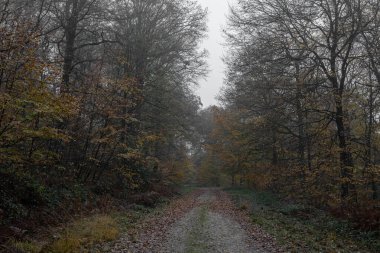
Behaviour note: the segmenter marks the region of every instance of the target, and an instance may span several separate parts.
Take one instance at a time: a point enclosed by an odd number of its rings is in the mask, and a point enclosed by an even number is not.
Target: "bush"
[[[0,209],[4,210],[4,220],[11,220],[27,216],[29,210],[34,207],[46,205],[48,201],[48,192],[44,186],[40,182],[29,175],[24,173],[6,172],[1,172],[0,175],[1,180],[0,183]]]

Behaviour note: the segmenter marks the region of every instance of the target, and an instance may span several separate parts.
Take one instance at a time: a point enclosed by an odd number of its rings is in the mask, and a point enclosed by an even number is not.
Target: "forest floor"
[[[325,212],[289,202],[284,202],[271,193],[242,189],[195,188],[170,201],[165,202],[154,208],[148,208],[137,205],[124,212],[100,215],[84,218],[67,225],[61,232],[55,232],[54,237],[43,247],[39,246],[39,242],[15,242],[13,247],[23,250],[11,252],[54,253],[82,252],[89,253],[99,253],[103,252],[120,253],[200,253],[204,252],[217,253],[241,253],[250,252],[254,253],[275,252],[380,252],[379,232],[363,232],[355,230],[349,223],[335,219]]]
[[[230,188],[225,190],[234,201],[237,206],[243,207],[249,210],[249,214],[251,221],[276,239],[279,245],[287,252],[337,252],[342,253],[363,252],[380,252],[380,231],[376,230],[372,231],[364,231],[359,229],[356,224],[343,219],[339,219],[334,217],[328,212],[314,207],[291,201],[282,199],[270,192],[247,189]]]
[[[98,246],[92,251],[97,252],[132,252],[145,252],[200,253],[204,252],[215,253],[221,252],[232,253],[238,252],[242,253],[249,252],[281,252],[274,239],[258,227],[252,224],[245,210],[237,208],[235,204],[228,195],[228,194],[219,189],[208,188],[206,189],[199,189],[181,198],[174,201],[159,215],[153,215],[121,237],[118,241]]]

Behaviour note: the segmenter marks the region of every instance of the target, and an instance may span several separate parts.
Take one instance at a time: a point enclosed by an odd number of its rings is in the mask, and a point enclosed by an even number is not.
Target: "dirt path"
[[[146,220],[135,229],[112,245],[105,245],[102,252],[141,252],[200,253],[204,252],[211,253],[244,253],[252,252],[256,253],[267,252],[281,252],[276,246],[275,241],[258,228],[253,226],[244,212],[237,209],[229,198],[228,195],[218,189],[201,189],[189,195],[175,201],[162,213],[151,217]]]

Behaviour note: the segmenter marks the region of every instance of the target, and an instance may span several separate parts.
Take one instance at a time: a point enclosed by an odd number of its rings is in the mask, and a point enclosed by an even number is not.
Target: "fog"
[[[222,60],[224,54],[224,50],[223,46],[224,40],[222,32],[222,28],[226,25],[226,16],[229,10],[229,5],[233,4],[235,0],[198,0],[202,5],[203,7],[208,8],[209,15],[208,18],[208,23],[209,33],[202,46],[209,51],[209,57],[208,62],[210,71],[208,76],[200,81],[200,87],[198,92],[201,97],[204,108],[205,107],[218,104],[216,97],[223,85],[225,65]]]

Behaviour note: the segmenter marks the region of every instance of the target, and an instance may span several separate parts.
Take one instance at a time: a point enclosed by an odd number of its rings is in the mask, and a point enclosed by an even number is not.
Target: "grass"
[[[161,198],[155,207],[146,207],[142,205],[134,205],[126,211],[114,212],[106,214],[99,214],[88,217],[78,219],[66,225],[62,228],[53,228],[55,232],[49,231],[47,236],[43,238],[39,235],[33,236],[35,241],[12,241],[7,243],[6,249],[11,249],[16,252],[35,253],[72,253],[83,252],[81,253],[93,252],[93,249],[104,243],[111,242],[119,238],[120,235],[127,232],[131,229],[135,227],[138,222],[149,214],[158,214],[162,212],[166,206],[170,203],[170,199]],[[189,187],[186,191],[190,192],[193,190]]]
[[[51,240],[47,245],[42,246],[35,242],[25,241],[13,241],[9,243],[10,248],[18,251],[16,252],[39,253],[62,253],[91,252],[91,248],[95,245],[116,240],[123,233],[130,229],[140,220],[148,214],[154,211],[158,212],[163,208],[159,207],[155,209],[137,205],[130,210],[122,212],[116,212],[111,214],[97,215],[79,219],[67,225],[56,239]]]
[[[364,232],[355,230],[349,222],[336,219],[327,213],[308,206],[293,203],[289,203],[282,201],[273,194],[266,192],[243,189],[226,189],[241,208],[252,210],[251,215],[252,221],[261,227],[268,233],[276,238],[279,243],[285,247],[287,251],[298,252],[380,252],[380,247],[379,232]]]
[[[154,213],[158,213],[162,212],[163,208],[167,203],[168,202],[163,202],[154,208],[146,207],[142,205],[136,205],[130,210],[126,212],[124,212],[114,213],[112,216],[116,221],[118,225],[121,232],[124,233],[133,228],[137,223],[139,221],[145,217],[149,214]]]
[[[188,253],[192,253],[207,252],[207,244],[204,240],[203,235],[204,227],[207,220],[207,208],[206,206],[202,206],[197,215],[197,220],[190,231],[187,239],[186,244],[185,252]]]
[[[12,247],[16,252],[18,251],[32,253],[37,253],[41,252],[42,248],[41,246],[33,242],[27,242],[13,241],[10,243]]]
[[[198,189],[200,188],[195,185],[184,185],[180,188],[179,192],[181,195],[185,195],[190,193],[197,189]]]
[[[92,217],[77,221],[73,223],[65,229],[65,231],[58,240],[55,241],[42,252],[61,253],[80,252],[85,248],[93,245],[99,243],[111,241],[117,239],[120,233],[119,227],[115,219],[108,215],[97,215]]]
[[[81,219],[74,222],[68,225],[61,234],[58,239],[54,240],[49,244],[43,247],[34,242],[20,241],[14,241],[10,243],[10,247],[18,252],[37,253],[43,252],[44,253],[64,253],[87,252],[87,248],[95,244],[114,240],[119,236],[120,230],[118,225],[115,219],[108,215],[96,215],[89,218]]]

